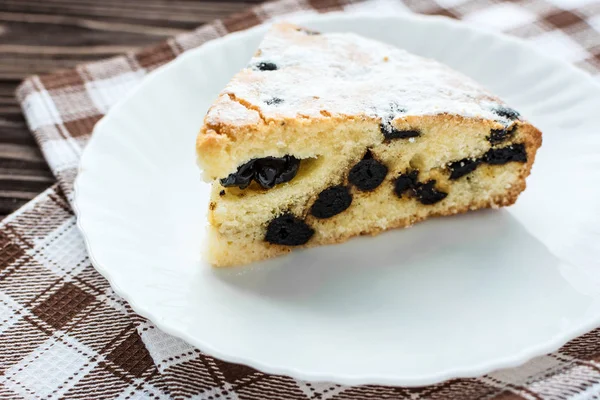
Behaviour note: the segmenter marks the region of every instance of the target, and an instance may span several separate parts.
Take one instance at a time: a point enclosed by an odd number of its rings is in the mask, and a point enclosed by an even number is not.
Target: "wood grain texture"
[[[207,22],[238,12],[263,0],[231,0],[225,1],[179,0],[0,0],[0,219],[15,210],[53,183],[54,178],[27,127],[14,96],[15,89],[25,77],[108,57],[151,44],[187,30],[193,29]]]

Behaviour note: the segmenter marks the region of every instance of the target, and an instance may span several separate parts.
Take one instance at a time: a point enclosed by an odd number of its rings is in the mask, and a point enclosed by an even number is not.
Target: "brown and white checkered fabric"
[[[59,182],[0,224],[0,398],[71,399],[189,398],[208,399],[488,399],[600,399],[600,328],[575,340],[556,353],[538,358],[519,368],[500,371],[475,379],[462,379],[422,388],[398,388],[375,386],[346,387],[334,384],[301,382],[288,377],[267,375],[247,367],[223,362],[201,353],[184,342],[161,332],[148,321],[136,315],[93,268],[87,255],[70,206],[72,187],[79,158],[94,125],[116,101],[137,85],[148,72],[173,59],[185,51],[228,33],[250,27],[276,16],[301,11],[351,10],[367,3],[370,10],[409,10],[429,14],[441,14],[526,38],[542,50],[571,62],[594,74],[600,73],[600,0],[341,0],[281,0],[261,5],[245,13],[223,21],[217,21],[148,49],[46,76],[31,77],[22,84],[17,94],[30,127]]]

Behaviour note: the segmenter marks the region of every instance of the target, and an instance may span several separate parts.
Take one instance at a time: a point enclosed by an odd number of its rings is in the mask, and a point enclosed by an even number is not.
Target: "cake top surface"
[[[364,115],[390,121],[405,115],[432,115],[445,113],[470,117],[478,117],[509,123],[510,117],[496,110],[503,109],[503,103],[471,79],[436,61],[420,57],[390,45],[349,33],[334,33],[320,34],[286,23],[273,24],[248,66],[232,79],[208,113],[205,121],[207,125],[224,125],[244,126],[266,120],[277,120],[300,117],[323,118],[334,116]]]

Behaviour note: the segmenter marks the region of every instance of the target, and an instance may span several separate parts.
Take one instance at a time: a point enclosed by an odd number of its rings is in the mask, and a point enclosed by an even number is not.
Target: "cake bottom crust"
[[[379,220],[377,225],[365,229],[364,224],[356,223],[345,224],[343,231],[334,228],[325,230],[321,227],[317,234],[306,245],[294,247],[275,245],[262,241],[255,241],[222,237],[214,227],[209,227],[208,254],[208,262],[217,267],[226,267],[240,265],[271,258],[286,254],[296,249],[343,243],[356,236],[372,235],[374,236],[387,230],[409,227],[416,223],[430,218],[460,214],[480,209],[505,207],[515,203],[519,195],[526,187],[525,177],[528,175],[530,166],[526,165],[520,167],[515,180],[508,184],[503,182],[499,184],[510,185],[510,189],[506,190],[506,186],[501,188],[501,194],[496,194],[486,198],[475,198],[469,202],[446,202],[442,205],[433,207],[419,204],[414,204],[421,212],[400,218],[388,220],[383,223]],[[390,207],[394,207],[393,202],[402,200],[390,198]],[[404,201],[417,203],[414,199],[407,199]],[[366,224],[374,225],[372,221]]]

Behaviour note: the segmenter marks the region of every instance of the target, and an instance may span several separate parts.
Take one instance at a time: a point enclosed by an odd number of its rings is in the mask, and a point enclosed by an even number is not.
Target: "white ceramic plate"
[[[600,93],[600,88],[589,76],[561,62],[539,54],[517,40],[477,31],[448,19],[411,16],[381,17],[329,15],[302,21],[307,26],[325,31],[351,31],[388,42],[425,56],[436,58],[475,78],[531,119],[544,133],[544,142],[525,191],[516,205],[508,209],[481,212],[429,221],[409,229],[389,232],[374,238],[358,238],[346,244],[309,250],[250,267],[216,270],[202,262],[200,255],[206,218],[208,186],[202,183],[195,163],[194,140],[208,106],[232,75],[246,64],[267,28],[261,27],[216,40],[187,54],[149,76],[137,90],[113,108],[97,126],[82,159],[76,186],[76,203],[80,225],[95,266],[138,313],[152,320],[158,327],[219,358],[248,365],[267,372],[285,374],[304,379],[359,384],[425,385],[454,377],[476,376],[498,368],[515,366],[535,356],[555,350],[570,339],[600,325]]]

